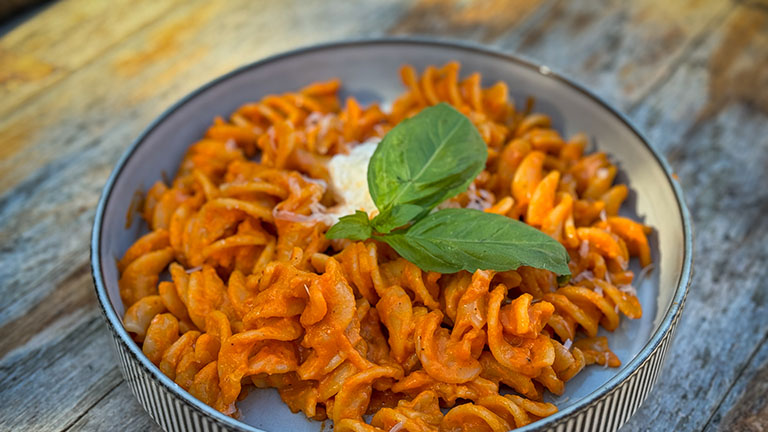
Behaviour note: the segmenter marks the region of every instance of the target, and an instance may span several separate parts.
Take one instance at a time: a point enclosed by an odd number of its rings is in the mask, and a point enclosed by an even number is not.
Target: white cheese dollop
[[[348,155],[340,154],[334,156],[328,163],[328,169],[330,176],[330,187],[338,204],[326,210],[325,215],[335,224],[340,217],[355,213],[356,209],[364,211],[371,216],[377,209],[370,195],[367,180],[367,174],[369,162],[380,140],[379,138],[373,138],[354,147]]]

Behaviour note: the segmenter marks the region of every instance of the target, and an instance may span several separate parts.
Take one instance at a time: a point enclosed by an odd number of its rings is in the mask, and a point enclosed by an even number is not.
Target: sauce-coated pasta
[[[541,401],[545,391],[562,395],[566,382],[590,364],[618,367],[620,362],[598,329],[616,330],[622,315],[637,320],[643,312],[631,284],[630,257],[637,257],[642,266],[651,265],[647,226],[617,214],[628,193],[627,185],[614,184],[617,168],[603,152],[586,153],[587,136],[560,137],[547,116],[515,107],[504,82],[483,89],[479,73],[460,79],[457,62],[428,68],[420,75],[409,65],[400,70],[406,90],[386,113],[377,104],[365,107],[352,98],[339,102],[337,80],[312,84],[296,92],[269,96],[241,107],[226,120],[217,117],[203,138],[189,148],[171,185],[158,181],[147,193],[142,213],[151,231],[129,247],[118,264],[120,294],[126,308],[124,324],[148,357],[166,375],[203,402],[230,416],[238,416],[236,403],[252,388],[275,387],[291,410],[317,420],[332,419],[336,431],[507,431],[557,412],[555,405]],[[477,208],[524,221],[564,244],[570,256],[571,281],[561,287],[552,272],[524,266],[513,271],[445,274],[424,272],[379,241],[326,240],[324,233],[329,227],[323,211],[335,204],[326,163],[335,155],[348,153],[356,144],[382,137],[398,122],[440,102],[448,102],[472,121],[488,146],[487,166],[467,190],[442,205]]]

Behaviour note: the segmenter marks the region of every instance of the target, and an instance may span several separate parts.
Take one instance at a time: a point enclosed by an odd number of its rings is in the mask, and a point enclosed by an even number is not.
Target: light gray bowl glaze
[[[124,309],[119,296],[115,262],[141,233],[140,223],[125,229],[125,218],[135,190],[145,191],[165,173],[173,176],[187,147],[200,138],[216,116],[226,116],[245,102],[257,100],[268,94],[294,90],[313,82],[338,77],[343,81],[343,95],[353,95],[363,103],[378,101],[387,103],[404,90],[397,73],[402,64],[411,64],[420,70],[429,64],[440,65],[454,59],[462,64],[462,75],[478,71],[486,86],[500,80],[507,82],[516,101],[524,101],[527,96],[536,97],[536,111],[551,115],[556,128],[565,136],[585,131],[597,149],[606,151],[620,167],[619,180],[628,182],[631,190],[625,213],[641,219],[656,230],[651,239],[655,269],[647,280],[636,287],[645,314],[639,321],[624,319],[620,328],[607,336],[623,365],[619,369],[588,368],[567,384],[565,396],[550,398],[561,410],[556,414],[519,430],[614,430],[624,423],[646,397],[656,378],[682,306],[690,279],[692,244],[690,220],[680,189],[664,160],[623,116],[581,87],[544,68],[510,56],[471,45],[411,39],[388,39],[336,43],[292,51],[244,66],[200,88],[169,109],[152,124],[124,154],[106,184],[96,213],[91,246],[92,271],[98,297],[113,335],[123,371],[132,390],[146,410],[165,430],[237,430],[248,431],[319,430],[321,423],[307,421],[303,415],[291,414],[274,390],[255,390],[240,406],[244,417],[239,421],[226,417],[192,397],[150,363],[120,324]]]

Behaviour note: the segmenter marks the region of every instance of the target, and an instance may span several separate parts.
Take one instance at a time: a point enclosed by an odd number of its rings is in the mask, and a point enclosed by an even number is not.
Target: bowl
[[[145,411],[165,430],[248,431],[321,430],[321,423],[308,421],[303,415],[291,413],[273,389],[253,391],[239,406],[244,416],[239,420],[227,417],[192,397],[152,364],[124,329],[121,320],[124,310],[119,294],[116,261],[141,233],[140,223],[126,229],[126,218],[136,191],[145,191],[164,174],[174,174],[187,147],[201,137],[215,116],[226,116],[243,104],[269,94],[290,91],[315,81],[338,77],[343,84],[341,97],[352,94],[362,103],[391,101],[403,88],[397,76],[400,65],[409,63],[418,69],[456,59],[461,63],[463,73],[480,72],[486,85],[502,79],[508,83],[515,101],[523,101],[528,95],[536,98],[536,110],[551,116],[555,128],[567,136],[583,130],[599,150],[607,152],[620,168],[619,180],[628,184],[631,191],[622,211],[655,228],[651,241],[655,269],[637,289],[644,312],[643,318],[634,321],[626,320],[608,339],[624,365],[617,369],[590,368],[569,382],[564,396],[551,398],[558,406],[560,412],[517,430],[601,430],[615,430],[625,423],[648,395],[659,374],[682,309],[690,279],[692,262],[692,239],[690,218],[679,186],[663,158],[623,115],[583,88],[542,66],[505,54],[474,45],[415,39],[379,39],[326,44],[287,52],[239,68],[199,88],[166,111],[145,130],[123,155],[106,183],[98,205],[91,240],[91,265],[97,296],[111,333],[124,377]]]

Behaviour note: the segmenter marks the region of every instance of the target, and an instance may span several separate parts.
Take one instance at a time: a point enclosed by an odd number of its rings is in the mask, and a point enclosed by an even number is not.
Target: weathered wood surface
[[[656,389],[623,430],[767,430],[768,422],[768,293],[762,281],[767,280],[768,198],[768,7],[765,1],[690,0],[588,1],[410,1],[310,2],[69,0],[57,2],[0,39],[0,430],[104,430],[115,424],[126,430],[157,430],[122,380],[94,297],[88,268],[88,240],[99,191],[122,151],[157,114],[193,88],[239,65],[294,47],[341,38],[383,35],[424,35],[478,41],[537,60],[580,81],[628,113],[667,157],[682,181],[696,228],[695,277],[677,335]]]

